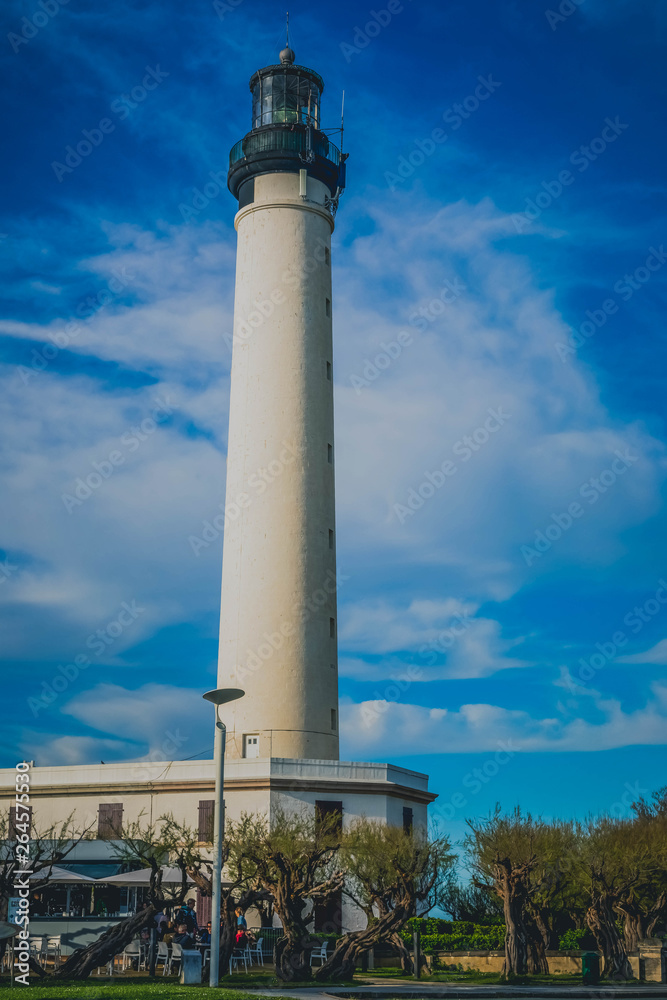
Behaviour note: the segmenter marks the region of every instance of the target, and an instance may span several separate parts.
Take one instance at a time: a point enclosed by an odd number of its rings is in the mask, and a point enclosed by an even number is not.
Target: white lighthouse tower
[[[295,53],[288,47],[280,53],[280,63],[260,69],[251,77],[252,129],[231,151],[228,184],[240,207],[234,221],[238,234],[223,563],[218,685],[243,687],[247,696],[226,709],[228,757],[338,759],[338,703],[331,252],[330,243],[338,197],[344,186],[344,158],[320,127],[320,109],[323,81],[315,71],[295,64]]]

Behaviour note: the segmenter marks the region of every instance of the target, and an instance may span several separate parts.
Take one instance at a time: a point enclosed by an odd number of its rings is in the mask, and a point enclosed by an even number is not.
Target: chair
[[[134,960],[137,960],[137,969],[139,970],[143,967],[142,952],[139,939],[135,939],[127,944],[122,954],[122,971],[125,972],[128,966],[131,966]]]
[[[315,949],[311,951],[310,960],[310,965],[312,966],[314,960],[319,960],[323,966],[326,962],[327,956],[327,952],[328,942],[325,940],[321,945],[319,951]]]
[[[262,946],[263,938],[259,937],[253,947],[248,947],[248,952],[251,964],[253,955],[254,955],[258,965],[264,966]]]
[[[247,950],[240,950],[234,949],[230,959],[230,974],[242,962],[244,966],[244,970],[247,974],[248,968]]]
[[[169,964],[169,973],[171,975],[174,963],[178,965],[182,965],[182,946],[179,944],[174,942],[172,945],[172,949],[171,956]]]
[[[156,959],[156,973],[160,961],[163,961],[163,976],[166,974],[170,964],[170,958],[168,946],[165,941],[159,941],[158,943]]]
[[[46,956],[47,940],[46,936],[38,936],[30,938],[30,955],[44,968],[46,961]]]
[[[61,935],[55,936],[47,936],[47,943],[45,957],[45,967],[48,960],[49,956],[53,956],[54,969],[60,965],[62,955],[61,948]]]

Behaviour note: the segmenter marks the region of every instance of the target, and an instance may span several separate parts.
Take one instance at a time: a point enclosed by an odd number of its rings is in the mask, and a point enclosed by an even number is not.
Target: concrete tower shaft
[[[235,223],[238,234],[220,632],[218,686],[239,686],[247,696],[224,709],[229,755],[338,760],[338,714],[331,262],[332,200],[337,192],[338,152],[307,120],[285,121],[284,89],[289,95],[290,73],[300,69],[289,64],[273,70],[273,95],[279,90],[275,78],[287,72],[278,122],[265,120],[232,150],[229,185],[240,201]],[[315,107],[316,96],[308,92],[308,107]],[[308,84],[318,76],[304,69]]]

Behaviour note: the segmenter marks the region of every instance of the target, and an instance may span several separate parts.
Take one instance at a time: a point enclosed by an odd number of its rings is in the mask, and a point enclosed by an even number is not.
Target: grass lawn
[[[235,982],[231,988],[211,989],[207,986],[182,986],[175,977],[164,979],[160,976],[154,981],[148,981],[146,977],[121,977],[110,979],[94,976],[85,981],[55,984],[41,983],[25,987],[20,984],[10,989],[8,978],[3,976],[0,982],[0,999],[16,1000],[20,997],[31,1000],[69,1000],[73,997],[82,1000],[142,1000],[161,1000],[179,1000],[193,995],[193,989],[201,1000],[214,997],[221,1000],[264,1000],[254,995],[249,984],[241,991]],[[256,984],[255,989],[269,988],[267,983]],[[279,1000],[279,992],[276,988],[276,1000]]]

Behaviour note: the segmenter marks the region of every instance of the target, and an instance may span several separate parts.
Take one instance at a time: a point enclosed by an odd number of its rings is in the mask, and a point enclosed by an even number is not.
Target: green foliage
[[[559,950],[565,951],[570,950],[594,950],[596,946],[595,938],[587,928],[571,928],[561,935],[559,942]]]
[[[421,947],[424,952],[429,953],[436,951],[503,950],[505,930],[504,925],[490,924],[478,924],[468,921],[450,921],[438,918],[412,918],[402,933],[403,940],[409,945],[414,931],[419,931],[421,935]]]

